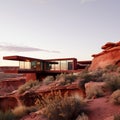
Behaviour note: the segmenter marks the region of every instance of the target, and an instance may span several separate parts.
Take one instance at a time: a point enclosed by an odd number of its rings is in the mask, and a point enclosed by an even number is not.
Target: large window
[[[26,62],[23,61],[20,61],[19,64],[20,69],[31,69],[31,63],[29,62],[24,61]]]
[[[50,61],[54,63],[47,65],[47,68],[49,65],[51,69],[48,70],[73,70],[73,60],[62,60],[58,61]]]

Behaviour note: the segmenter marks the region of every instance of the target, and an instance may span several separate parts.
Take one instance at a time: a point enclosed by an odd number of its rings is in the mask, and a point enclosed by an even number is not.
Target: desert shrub
[[[42,96],[36,92],[32,91],[29,91],[19,97],[20,100],[23,105],[28,106],[34,106],[37,99],[39,99],[41,101],[42,100]]]
[[[85,89],[85,84],[91,81],[99,82],[103,81],[102,77],[104,73],[105,72],[101,69],[97,69],[97,70],[91,72],[87,71],[80,74],[81,81],[80,79],[78,86],[83,89]]]
[[[20,94],[26,92],[24,91],[28,90],[32,88],[40,85],[39,81],[35,80],[31,80],[25,83],[25,84],[20,86],[18,89],[18,91]]]
[[[82,100],[81,102],[80,99],[73,97],[68,97],[68,96],[63,98],[51,100],[49,104],[47,104],[45,114],[49,120],[54,120],[52,119],[57,120],[74,120],[79,116],[77,115],[81,115],[81,114],[86,112],[86,108],[85,110],[86,106],[85,104]]]
[[[101,85],[101,86],[97,84],[93,84],[93,85],[86,89],[86,97],[88,98],[99,97],[104,96],[104,85]]]
[[[107,88],[111,91],[116,91],[114,90],[120,89],[120,76],[113,74],[105,74],[103,78],[106,84],[106,88]]]
[[[53,82],[54,81],[55,81],[53,76],[48,76],[43,80],[43,84],[47,85]]]
[[[105,71],[108,72],[113,72],[117,71],[118,66],[116,65],[108,65],[105,67]]]
[[[58,91],[52,91],[48,94],[44,95],[41,95],[42,98],[40,99],[36,99],[35,104],[37,106],[41,109],[45,107],[49,104],[51,104],[51,101],[56,100],[62,100],[63,96],[68,96],[67,91],[62,97],[62,94],[60,90]]]
[[[21,106],[16,106],[18,107],[14,108],[14,110],[12,110],[13,113],[16,118],[17,119],[22,117],[32,112],[38,111],[36,110],[38,109],[34,106],[30,107],[25,107],[27,106],[19,105]]]
[[[114,120],[120,120],[120,114],[116,114],[115,116],[114,114]]]
[[[70,84],[76,80],[78,79],[76,78],[80,77],[78,75],[70,74],[61,74],[56,76],[56,80],[59,81],[57,80],[61,81],[60,84],[61,85],[65,85]]]
[[[83,113],[77,117],[76,120],[89,120],[87,115]]]
[[[116,104],[120,104],[120,90],[115,90],[117,91],[114,91],[110,97],[110,102]]]
[[[0,120],[15,120],[15,115],[10,111],[6,111],[5,113],[1,111],[0,112]]]
[[[16,117],[17,118],[23,117],[23,116],[27,114],[27,107],[25,106],[19,106],[17,107],[12,111],[13,113]]]

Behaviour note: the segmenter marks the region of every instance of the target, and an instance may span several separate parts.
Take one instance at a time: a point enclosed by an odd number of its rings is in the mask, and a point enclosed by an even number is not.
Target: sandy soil
[[[120,106],[116,105],[113,105],[113,104],[109,102],[109,97],[101,97],[103,98],[99,98],[95,99],[88,103],[88,106],[91,112],[90,112],[89,116],[90,120],[103,120],[107,118],[109,119],[107,120],[111,120],[113,117],[110,116],[114,116],[116,114],[120,113]]]

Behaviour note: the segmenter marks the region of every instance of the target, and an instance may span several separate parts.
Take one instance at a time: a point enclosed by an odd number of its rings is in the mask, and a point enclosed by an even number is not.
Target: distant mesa
[[[98,68],[103,68],[109,65],[119,65],[120,67],[120,41],[116,43],[110,42],[109,42],[102,46],[101,48],[103,51],[97,54],[92,55],[92,57],[94,57],[92,61],[92,63],[89,69],[90,70],[94,70]]]

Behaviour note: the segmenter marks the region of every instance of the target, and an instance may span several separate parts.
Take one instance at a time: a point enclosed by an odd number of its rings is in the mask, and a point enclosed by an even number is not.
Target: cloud
[[[45,52],[56,53],[60,53],[60,51],[52,51],[44,49],[36,48],[35,47],[23,46],[13,45],[9,44],[11,45],[3,43],[1,44],[0,42],[0,50],[3,51],[7,51],[12,52],[10,51],[17,52],[29,52],[40,51]]]
[[[80,1],[82,4],[90,2],[95,2],[97,0],[80,0]]]

